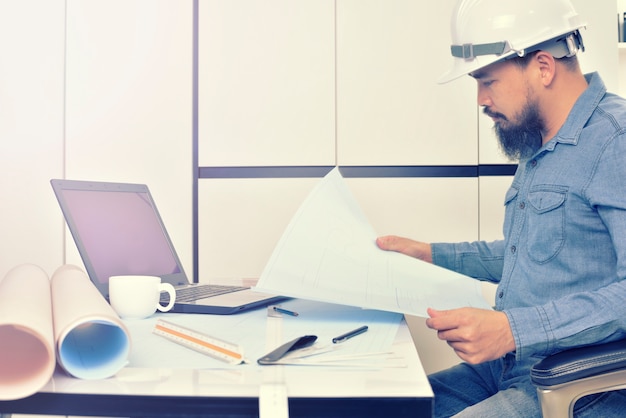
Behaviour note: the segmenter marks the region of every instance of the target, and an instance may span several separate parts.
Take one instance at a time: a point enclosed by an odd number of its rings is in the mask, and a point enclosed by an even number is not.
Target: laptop
[[[108,278],[115,275],[155,275],[175,287],[177,295],[176,303],[170,312],[218,314],[231,314],[274,304],[286,297],[256,292],[247,287],[192,283],[187,277],[161,218],[147,185],[137,184],[52,179],[51,184],[88,275],[103,296],[108,300]],[[170,298],[164,293],[164,298]]]

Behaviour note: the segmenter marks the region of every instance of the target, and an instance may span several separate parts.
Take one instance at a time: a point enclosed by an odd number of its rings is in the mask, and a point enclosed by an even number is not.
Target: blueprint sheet
[[[377,236],[346,184],[338,169],[334,168],[312,191],[294,216],[274,250],[254,290],[301,298],[415,315],[425,317],[428,306],[440,310],[462,307],[491,308],[482,295],[480,282],[463,275],[399,253],[380,250],[375,242]]]

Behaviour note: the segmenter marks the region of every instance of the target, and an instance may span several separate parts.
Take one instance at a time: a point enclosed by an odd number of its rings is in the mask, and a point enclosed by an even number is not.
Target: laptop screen
[[[64,215],[89,275],[94,283],[104,294],[108,294],[108,278],[113,275],[136,274],[157,275],[169,282],[168,277],[185,276],[146,185],[88,182],[65,180],[52,180],[52,184]],[[173,284],[187,283],[186,279],[175,280]]]

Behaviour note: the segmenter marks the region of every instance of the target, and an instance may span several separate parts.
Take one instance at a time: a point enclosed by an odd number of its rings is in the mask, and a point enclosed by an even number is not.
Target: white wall
[[[282,0],[200,1],[200,166],[277,165],[470,165],[504,162],[475,105],[475,85],[469,79],[438,87],[434,79],[448,67],[448,22],[453,0],[422,2],[407,0],[321,0],[301,2]],[[31,261],[50,273],[64,261],[78,262],[72,240],[64,237],[64,223],[48,182],[53,177],[148,182],[188,273],[192,274],[192,0],[0,0],[0,232],[0,277],[16,264]],[[317,180],[299,177],[295,179],[200,179],[200,280],[221,276],[258,276],[289,218]],[[350,186],[379,234],[395,233],[431,241],[498,238],[502,215],[502,195],[510,180],[507,176],[476,178],[411,178],[347,179]],[[591,2],[575,0],[578,7],[591,15],[583,61],[585,70],[599,69],[610,88],[618,83],[614,0]],[[429,372],[457,361],[449,349],[426,330],[421,319],[409,318],[419,350]]]
[[[0,242],[0,277],[17,264],[28,262],[40,265],[50,274],[65,261],[80,264],[72,238],[67,239],[67,257],[65,253],[64,222],[48,181],[56,177],[149,183],[163,216],[172,226],[170,233],[186,265],[191,265],[191,75],[192,3],[174,0],[96,1],[66,0],[1,0],[0,5],[0,50],[2,54],[0,74],[0,191],[3,197],[0,206],[0,222],[3,238]]]
[[[35,263],[50,273],[63,262],[62,234],[64,225],[50,186],[48,182],[50,178],[63,176],[64,159],[63,155],[64,127],[63,111],[64,93],[64,0],[26,0],[20,1],[0,0],[0,237],[0,279],[8,270],[21,263]]]
[[[176,0],[67,0],[66,100],[65,165],[67,178],[142,183],[148,184],[173,242],[186,269],[192,269],[192,167],[191,151],[192,135],[192,2]],[[68,262],[80,262],[73,241],[68,239]]]

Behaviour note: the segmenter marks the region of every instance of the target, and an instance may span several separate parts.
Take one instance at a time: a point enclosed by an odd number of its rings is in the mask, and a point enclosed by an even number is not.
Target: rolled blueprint
[[[25,264],[14,267],[0,280],[0,400],[11,400],[26,397],[38,391],[50,380],[55,368],[55,354],[51,316],[50,282],[47,274],[39,267],[29,264]]]
[[[57,269],[51,279],[52,304],[54,328],[54,335],[57,351],[57,360],[66,372],[73,376],[84,379],[102,379],[112,376],[127,364],[130,351],[131,341],[128,331],[118,316],[90,280],[85,272],[77,266],[65,265]]]

